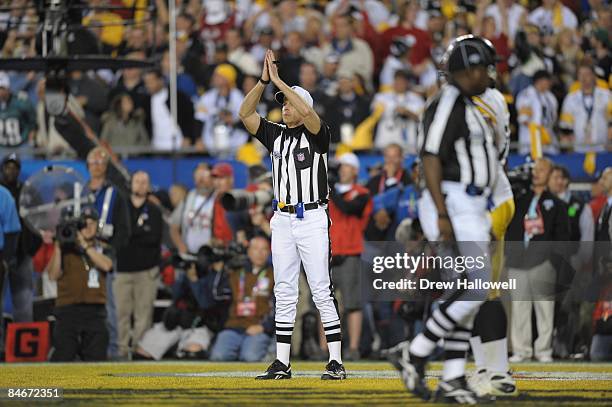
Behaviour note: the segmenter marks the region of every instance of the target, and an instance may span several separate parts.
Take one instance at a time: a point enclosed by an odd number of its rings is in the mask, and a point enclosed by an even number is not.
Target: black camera
[[[187,270],[195,264],[199,278],[208,271],[214,263],[220,262],[224,262],[227,268],[239,268],[243,266],[248,262],[248,258],[246,254],[246,248],[242,245],[236,242],[232,242],[228,247],[222,247],[207,245],[203,245],[196,254],[174,254],[169,262],[177,269]]]
[[[58,225],[56,231],[56,238],[59,242],[60,246],[63,250],[71,249],[75,249],[77,246],[77,234],[79,230],[83,229],[86,225],[85,219],[81,217],[69,217],[67,218],[63,218]]]
[[[224,208],[229,211],[241,211],[246,210],[255,205],[270,206],[273,198],[273,192],[270,190],[259,190],[252,192],[241,190],[233,190],[222,195],[221,199],[221,203]]]
[[[209,266],[217,262],[223,261],[228,269],[234,269],[243,267],[248,262],[248,258],[246,254],[246,248],[238,242],[232,242],[226,247],[215,247],[206,245],[201,247],[198,253],[198,264],[202,266],[205,265]]]

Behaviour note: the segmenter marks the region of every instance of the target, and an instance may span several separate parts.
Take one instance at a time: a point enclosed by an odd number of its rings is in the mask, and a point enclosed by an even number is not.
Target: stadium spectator
[[[363,250],[363,236],[372,208],[368,189],[356,183],[360,166],[358,157],[352,153],[345,153],[339,157],[339,181],[331,187],[330,196],[329,213],[331,221],[330,232],[333,256],[331,262],[335,288],[341,292],[341,304],[348,326],[349,348],[343,359],[350,360],[356,360],[360,358],[359,348],[363,318],[361,292],[361,262],[360,257]]]
[[[121,56],[125,56],[129,57],[129,54],[137,52],[141,52],[145,51],[146,47],[151,46],[148,42],[147,34],[144,28],[139,26],[134,26],[124,31],[123,38],[121,42],[117,48],[117,54]]]
[[[202,95],[197,103],[195,117],[202,125],[202,132],[198,136],[195,146],[200,150],[204,150],[216,156],[227,156],[233,153],[248,140],[248,135],[241,125],[238,116],[239,107],[244,97],[241,91],[236,88],[237,73],[234,67],[228,64],[221,64],[215,68],[211,82],[212,88]]]
[[[390,53],[385,60],[380,75],[380,88],[381,92],[387,92],[392,90],[396,71],[403,70],[410,72],[420,91],[424,93],[428,91],[436,85],[437,77],[437,72],[435,67],[431,62],[429,58],[424,59],[417,65],[413,65],[411,56],[414,52],[414,48],[416,44],[416,37],[410,34],[402,37],[395,37],[391,43],[390,48]]]
[[[197,166],[194,172],[194,180],[195,188],[190,191],[183,202],[174,210],[171,220],[171,237],[179,253],[197,253],[201,246],[209,244],[213,238],[227,243],[232,238],[232,231],[224,215],[225,211],[218,201],[218,197],[214,187],[215,184],[210,166],[203,163]],[[233,176],[233,170],[226,164],[216,170],[218,175],[228,174]]]
[[[329,98],[324,91],[318,84],[318,73],[315,65],[307,62],[304,62],[299,68],[299,86],[307,90],[311,95],[314,102],[314,109],[321,119],[325,121],[328,120],[328,110],[330,109]]]
[[[102,128],[100,138],[114,148],[119,147],[144,147],[150,144],[149,138],[144,123],[144,111],[135,108],[133,98],[127,93],[117,95],[112,101],[110,109],[102,117]]]
[[[285,34],[283,42],[283,47],[280,52],[278,57],[279,65],[278,64],[279,74],[289,86],[299,85],[301,68],[306,59],[302,55],[302,49],[304,45],[300,32],[293,31]]]
[[[430,57],[430,52],[431,40],[423,25],[419,26],[419,22],[425,24],[426,19],[418,1],[412,0],[404,3],[401,7],[398,13],[399,19],[397,26],[389,28],[381,34],[380,49],[380,61],[384,60],[391,52],[391,44],[395,38],[412,36],[414,39],[413,49],[408,58],[410,65],[418,66],[426,62]]]
[[[506,34],[510,45],[513,46],[516,34],[526,21],[527,17],[527,10],[515,0],[498,0],[493,3],[489,0],[484,0],[478,3],[486,6],[485,12],[485,16],[489,16],[494,18],[495,26],[496,30],[495,34],[500,35],[505,24],[507,24],[507,30]]]
[[[138,68],[126,68],[121,71],[121,74],[115,86],[111,90],[109,94],[109,100],[114,100],[118,95],[126,93],[132,97],[135,109],[140,109],[145,110],[147,105],[148,99],[147,89],[144,84],[143,79],[142,69]],[[130,59],[145,59],[145,53],[141,51],[130,52],[126,57]]]
[[[519,152],[522,154],[527,154],[531,152],[533,156],[541,155],[542,152],[553,154],[558,151],[558,141],[554,129],[557,118],[558,102],[550,90],[552,85],[551,74],[543,69],[534,74],[533,79],[533,84],[517,95],[516,106],[518,114],[519,132]]]
[[[113,264],[112,259],[104,254],[101,243],[96,237],[98,226],[98,213],[94,207],[84,207],[80,216],[84,225],[78,230],[77,241],[73,246],[62,247],[57,240],[54,254],[48,267],[50,279],[58,281],[58,296],[55,302],[55,323],[53,339],[54,350],[51,355],[51,362],[72,362],[77,356],[84,361],[97,361],[106,360],[109,335],[106,324],[106,312],[105,308],[106,296],[107,273],[112,272]]]
[[[560,78],[564,89],[569,89],[573,84],[577,75],[578,61],[581,61],[584,55],[579,42],[579,38],[573,30],[566,28],[557,34],[554,47],[555,61],[560,70]]]
[[[547,190],[548,183],[552,170],[552,161],[541,157],[536,162],[532,172],[532,188],[515,197],[516,212],[506,232],[506,241],[511,242],[507,247],[506,259],[509,279],[516,279],[517,289],[510,291],[512,301],[511,336],[513,352],[510,362],[521,362],[534,356],[539,362],[552,362],[552,345],[554,314],[554,290],[557,274],[551,262],[554,254],[564,252],[563,243],[568,241],[570,237],[568,211],[566,204]],[[532,309],[535,309],[536,322],[538,335],[532,346]]]
[[[180,61],[180,56],[182,56],[186,50],[187,43],[186,40],[181,40],[177,42],[177,90],[189,97],[192,103],[196,103],[199,97],[197,85],[193,78],[190,74],[186,73],[183,65]],[[170,55],[167,49],[163,54],[161,64],[162,71],[166,79],[169,81],[170,75],[170,62],[169,57]],[[205,73],[202,65],[202,77],[205,77]]]
[[[187,12],[183,12],[177,16],[176,24],[177,34],[177,39],[181,44],[183,51],[178,58],[179,53],[177,53],[177,59],[185,74],[192,78],[198,86],[203,86],[206,82],[206,72],[205,68],[206,62],[206,51],[204,45],[198,35],[195,17]]]
[[[97,135],[101,128],[101,117],[108,105],[108,88],[99,78],[90,76],[92,74],[81,71],[73,71],[69,73],[68,85],[71,94],[75,96],[76,100],[85,112],[85,121]]]
[[[112,184],[107,178],[107,172],[110,158],[108,153],[103,147],[96,147],[87,154],[87,166],[90,178],[86,190],[94,196],[94,206],[97,211],[98,236],[107,244],[106,253],[115,266],[117,252],[128,243],[131,235],[129,212],[126,199],[118,189],[116,185]],[[116,311],[112,285],[114,275],[110,274],[107,279],[105,300],[109,325],[109,355],[112,359],[118,355],[118,344]]]
[[[267,49],[278,49],[280,46],[275,46],[276,41],[274,37],[274,30],[270,26],[266,26],[257,30],[254,43],[249,50],[250,54],[254,57],[258,64],[263,64],[265,53]],[[245,33],[246,31],[246,25],[245,27]]]
[[[12,94],[10,90],[10,80],[8,74],[0,70],[0,154],[5,155],[13,152],[17,152],[23,154],[31,154],[30,147],[33,142],[36,128],[36,116],[33,108],[29,101]]]
[[[498,58],[497,67],[498,74],[506,74],[508,71],[508,60],[511,54],[509,38],[508,17],[506,14],[501,20],[501,31],[498,30],[494,17],[485,15],[485,11],[484,7],[479,6],[476,17],[477,19],[474,29],[474,35],[482,36],[490,41],[494,47]],[[508,10],[501,8],[506,12]]]
[[[128,244],[119,250],[117,256],[117,273],[113,283],[113,288],[116,300],[120,358],[127,358],[147,329],[151,326],[153,314],[153,304],[156,297],[159,278],[159,270],[162,235],[162,216],[158,207],[147,200],[151,187],[148,173],[141,171],[137,171],[132,175],[131,184],[131,195],[128,204],[130,215],[132,233]],[[133,317],[134,327],[130,326]]]
[[[592,65],[585,63],[578,67],[578,86],[568,94],[563,102],[560,118],[560,125],[566,142],[574,146],[574,150],[578,152],[599,151],[606,151],[608,145],[611,141],[608,136],[609,123],[612,118],[610,110],[610,92],[606,87],[598,86],[596,76]]]
[[[339,71],[337,75],[338,81],[337,96],[330,98],[328,116],[335,119],[330,121],[331,139],[333,143],[341,142],[348,145],[351,143],[356,127],[368,117],[369,113],[369,101],[362,95],[356,94],[353,79],[353,75],[351,71]]]
[[[528,17],[529,22],[543,28],[546,28],[556,33],[560,31],[564,28],[570,28],[574,30],[578,28],[578,21],[574,13],[559,0],[542,0],[542,5],[530,13]]]
[[[146,119],[146,127],[152,142],[152,147],[156,150],[174,150],[178,149],[182,146],[189,146],[194,136],[194,109],[189,97],[181,92],[177,92],[177,123],[174,123],[170,110],[170,102],[169,91],[164,82],[164,78],[162,72],[158,70],[151,70],[146,73],[144,79],[146,88],[150,97],[150,101],[145,105]]]
[[[586,205],[582,200],[571,194],[570,187],[570,174],[567,168],[559,165],[554,165],[548,182],[548,190],[558,198],[565,202],[568,208],[568,212],[570,231],[570,241],[592,241],[594,234],[594,225],[593,216],[590,206]]]
[[[373,145],[382,150],[390,144],[398,144],[409,154],[416,154],[418,150],[417,141],[417,130],[421,115],[425,107],[425,102],[423,98],[412,90],[414,78],[408,70],[397,70],[393,76],[393,86],[391,92],[383,92],[376,94],[372,103],[372,108],[374,112],[382,110]]]
[[[592,49],[592,55],[595,61],[594,67],[598,77],[606,80],[610,77],[612,65],[612,57],[610,49],[609,31],[605,29],[599,28],[594,30],[590,37],[590,42]],[[608,9],[608,16],[610,12]]]
[[[282,25],[283,33],[284,34],[294,31],[300,32],[301,33],[305,31],[306,21],[306,17],[299,12],[298,2],[295,0],[283,0],[278,4],[277,11],[279,20]]]
[[[351,70],[360,75],[366,83],[369,89],[372,85],[372,76],[374,69],[374,60],[372,51],[366,42],[356,37],[353,31],[352,24],[352,17],[346,14],[335,17],[333,24],[333,36],[330,42],[322,47],[322,55],[327,55],[334,53],[339,55],[339,69],[346,69]],[[317,63],[318,68],[322,66],[323,62],[322,57]]]
[[[411,183],[410,174],[403,167],[403,161],[404,155],[402,147],[397,144],[390,144],[383,150],[384,161],[381,173],[371,178],[368,182],[366,186],[370,192],[371,197],[375,200],[375,196],[399,185],[407,185]],[[365,232],[366,240],[373,241],[378,241],[393,240],[395,232],[391,227],[393,223],[393,219],[384,208],[376,212],[373,212]]]
[[[266,354],[275,332],[274,321],[273,293],[272,289],[274,285],[272,268],[269,264],[270,250],[270,243],[265,237],[256,237],[250,240],[248,251],[248,261],[243,265],[231,268],[226,266],[227,279],[232,294],[232,302],[230,306],[228,319],[223,329],[217,336],[209,358],[214,361],[233,361],[238,360],[248,362],[262,361]]]
[[[242,73],[246,75],[258,75],[260,72],[259,64],[251,54],[244,48],[242,32],[236,28],[231,28],[226,31],[224,37],[224,41],[228,48],[228,61],[239,68]]]

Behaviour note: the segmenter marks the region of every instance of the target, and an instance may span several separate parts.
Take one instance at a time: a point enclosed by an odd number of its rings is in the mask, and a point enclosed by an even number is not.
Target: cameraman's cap
[[[291,89],[295,92],[311,107],[313,107],[313,99],[309,92],[301,87],[297,86],[292,86]],[[282,105],[284,102],[285,95],[280,91],[275,94],[275,99],[278,103]]]
[[[216,163],[212,170],[212,176],[215,177],[231,177],[234,175],[232,166],[228,163]]]
[[[338,160],[339,164],[344,165],[348,165],[353,167],[359,170],[360,167],[360,163],[358,158],[354,153],[348,152],[343,154],[338,158]]]
[[[12,162],[16,164],[18,168],[21,168],[21,162],[17,154],[15,153],[10,153],[3,158],[2,162],[2,166],[10,162]]]
[[[83,219],[91,219],[97,221],[99,218],[99,214],[97,210],[94,206],[90,205],[86,205],[81,208],[81,215]]]

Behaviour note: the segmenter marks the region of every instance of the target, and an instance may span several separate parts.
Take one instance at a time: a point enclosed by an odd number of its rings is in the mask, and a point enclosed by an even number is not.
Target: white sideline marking
[[[577,381],[581,380],[604,381],[608,381],[612,380],[612,373],[606,372],[558,372],[516,371],[513,376],[518,380],[537,381]],[[110,376],[119,377],[193,377],[240,378],[253,378],[262,372],[259,371],[219,371],[215,372],[202,372],[184,373],[176,372],[158,373],[154,372],[148,373],[122,373],[110,374]],[[388,370],[358,370],[353,372],[347,371],[347,377],[352,378],[381,379],[398,379],[399,375],[397,372]],[[305,370],[307,371],[292,372],[293,377],[304,378],[320,378],[322,371]],[[442,375],[442,371],[438,370],[428,372],[427,378],[438,378]]]

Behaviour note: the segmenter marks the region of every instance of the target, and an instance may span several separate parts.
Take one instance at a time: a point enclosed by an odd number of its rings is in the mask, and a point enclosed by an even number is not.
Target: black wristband
[[[270,82],[270,80],[267,81],[263,80],[260,76],[259,81],[265,85],[268,85]]]

